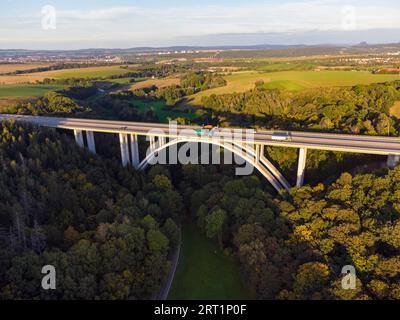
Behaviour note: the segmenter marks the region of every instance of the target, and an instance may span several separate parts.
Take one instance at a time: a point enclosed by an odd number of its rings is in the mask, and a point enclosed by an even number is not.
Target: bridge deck
[[[291,132],[292,136],[291,141],[280,141],[272,140],[273,131],[257,131],[254,135],[254,143],[264,145],[285,147],[302,148],[336,151],[361,153],[387,155],[400,155],[400,137],[389,137],[324,133],[306,132]],[[69,118],[12,115],[2,114],[0,120],[8,120],[12,119],[20,121],[24,121],[42,126],[66,129],[90,131],[95,132],[132,134],[148,136],[161,136],[173,138],[190,138],[197,137],[197,140],[207,142],[210,138],[208,137],[198,137],[194,130],[201,127],[178,125],[176,130],[169,131],[169,124],[144,123],[121,121]],[[211,138],[230,142],[235,140],[232,135],[222,130],[227,128],[221,128],[221,131]],[[243,139],[245,139],[245,130],[235,129],[235,132],[243,134]]]

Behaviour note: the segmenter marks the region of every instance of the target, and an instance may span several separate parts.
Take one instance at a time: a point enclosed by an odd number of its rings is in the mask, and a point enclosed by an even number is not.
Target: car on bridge
[[[218,126],[215,127],[211,125],[204,125],[203,124],[202,129],[196,129],[195,131],[198,136],[205,136],[212,137],[215,132],[218,128]]]
[[[271,137],[273,141],[291,141],[293,140],[291,132],[274,132]]]

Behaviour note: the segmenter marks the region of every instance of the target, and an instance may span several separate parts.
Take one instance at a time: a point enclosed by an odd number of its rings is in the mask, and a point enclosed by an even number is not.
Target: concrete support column
[[[130,160],[129,159],[129,153],[128,140],[128,136],[129,135],[120,133],[119,135],[121,152],[122,165],[125,167],[129,164]]]
[[[259,163],[260,161],[262,146],[257,144],[254,149],[255,149],[255,159],[256,163]]]
[[[138,139],[137,135],[133,134],[131,136],[131,150],[132,164],[135,169],[138,169],[140,162],[139,150],[138,145]]]
[[[251,143],[244,143],[246,142],[239,144],[245,148],[252,150],[254,150],[254,158],[255,162],[257,157],[257,152],[256,145]],[[253,156],[250,152],[246,152],[246,151],[241,149],[241,148],[234,146],[235,149],[238,150],[239,154],[244,155],[242,156],[247,156],[250,158],[252,158]]]
[[[94,137],[94,133],[91,131],[87,131],[86,134],[89,151],[93,154],[96,154],[96,150]]]
[[[389,155],[387,161],[387,166],[392,169],[398,165],[400,161],[400,155]]]
[[[159,136],[161,137],[158,138],[158,142],[159,146],[160,147],[166,144],[166,137]]]
[[[75,139],[77,144],[78,144],[79,147],[84,148],[84,143],[83,134],[81,130],[74,130]]]
[[[157,149],[156,140],[155,136],[149,136],[150,148],[151,152],[153,152]]]
[[[305,148],[301,148],[299,152],[298,173],[297,171],[297,181],[296,186],[298,187],[302,187],[304,183],[305,171],[306,161],[307,153],[307,149]]]

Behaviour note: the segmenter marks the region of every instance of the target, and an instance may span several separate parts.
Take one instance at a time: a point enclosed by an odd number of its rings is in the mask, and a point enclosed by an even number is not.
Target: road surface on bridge
[[[253,142],[262,145],[314,149],[334,151],[387,155],[400,155],[400,137],[394,137],[370,136],[365,135],[347,134],[318,133],[314,132],[291,132],[291,141],[281,141],[273,140],[273,134],[278,131],[254,131],[250,129],[248,132],[254,133]],[[122,121],[70,118],[64,118],[33,116],[12,115],[2,114],[0,120],[8,120],[12,119],[27,122],[41,126],[65,129],[109,133],[133,134],[147,136],[161,136],[173,138],[198,138],[199,142],[210,140],[207,136],[198,136],[195,130],[201,129],[201,127],[182,125],[176,127],[176,132],[169,130],[169,124],[147,123]],[[212,139],[217,139],[229,142],[233,141],[232,134],[223,132],[226,128],[221,128],[219,133],[217,130]],[[241,129],[234,129],[238,132],[243,132],[243,137],[245,137],[245,131]]]

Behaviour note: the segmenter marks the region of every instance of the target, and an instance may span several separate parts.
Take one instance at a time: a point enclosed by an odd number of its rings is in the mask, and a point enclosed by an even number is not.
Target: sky
[[[352,44],[362,42],[377,43],[400,42],[400,1],[396,0],[268,0],[132,0],[63,0],[0,0],[0,49],[71,49],[94,48],[127,48],[145,46],[159,47],[178,45],[241,45],[274,44]]]

